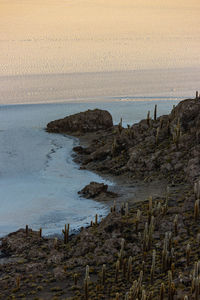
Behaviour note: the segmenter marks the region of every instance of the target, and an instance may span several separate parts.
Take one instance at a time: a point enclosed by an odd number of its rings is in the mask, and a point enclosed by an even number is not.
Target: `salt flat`
[[[196,0],[188,1],[184,0],[168,1],[157,0],[153,1],[141,0],[75,0],[71,1],[57,0],[0,0],[0,103],[41,102],[57,100],[91,98],[110,96],[132,96],[152,94],[172,96],[185,96],[198,87],[197,81],[200,73],[198,68],[200,61],[200,22],[199,18],[200,2]],[[52,77],[46,76],[52,73]],[[16,76],[9,78],[4,76]]]

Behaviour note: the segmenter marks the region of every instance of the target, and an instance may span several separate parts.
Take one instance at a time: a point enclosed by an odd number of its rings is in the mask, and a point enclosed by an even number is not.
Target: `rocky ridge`
[[[115,175],[119,175],[124,174],[131,177],[148,180],[153,180],[156,176],[167,178],[169,182],[173,181],[177,182],[188,181],[192,183],[200,176],[200,99],[187,99],[182,101],[173,109],[169,115],[164,115],[157,118],[157,112],[155,107],[154,117],[151,118],[149,112],[146,119],[126,128],[122,128],[122,122],[117,126],[111,127],[103,131],[98,131],[89,146],[85,147],[75,147],[74,150],[77,154],[76,161],[82,164],[82,168],[98,171]]]

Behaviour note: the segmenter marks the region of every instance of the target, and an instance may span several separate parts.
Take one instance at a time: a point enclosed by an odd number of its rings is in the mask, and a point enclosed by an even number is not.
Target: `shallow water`
[[[79,170],[79,166],[73,162],[71,154],[73,146],[78,144],[78,140],[74,138],[57,134],[48,134],[44,129],[46,125],[49,121],[91,108],[101,108],[109,110],[112,114],[116,124],[123,117],[123,125],[135,123],[146,116],[147,109],[153,111],[153,107],[157,102],[159,114],[167,113],[178,100],[166,100],[160,101],[151,99],[151,101],[119,101],[100,103],[66,103],[0,106],[0,200],[0,235],[2,236],[27,224],[35,229],[43,228],[44,234],[59,234],[66,223],[70,223],[71,229],[77,229],[89,223],[94,217],[96,213],[101,216],[105,215],[108,211],[108,206],[104,205],[91,200],[84,199],[78,196],[77,192],[91,181],[106,182],[97,175],[85,170]]]

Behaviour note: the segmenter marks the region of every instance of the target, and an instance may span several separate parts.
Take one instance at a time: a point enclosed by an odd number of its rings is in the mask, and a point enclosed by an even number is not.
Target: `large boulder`
[[[77,192],[82,195],[86,198],[94,198],[100,194],[102,193],[106,193],[108,188],[108,185],[103,184],[105,183],[90,182],[90,184],[86,185],[81,191]]]
[[[65,118],[53,121],[47,124],[47,131],[49,132],[64,133],[79,133],[94,132],[100,130],[104,130],[109,128],[113,126],[113,122],[111,114],[107,111],[105,110],[95,109],[93,110],[89,110],[65,117]]]
[[[109,198],[114,198],[118,196],[117,193],[111,192],[113,191],[108,191],[108,185],[107,185],[103,183],[93,182],[89,182],[91,183],[87,185],[80,191],[77,193],[79,194],[85,198],[95,198],[95,200],[101,201],[105,201],[111,199]]]

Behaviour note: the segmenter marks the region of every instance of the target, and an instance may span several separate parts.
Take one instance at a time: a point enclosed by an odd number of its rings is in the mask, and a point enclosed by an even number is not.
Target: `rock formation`
[[[61,119],[50,122],[47,126],[47,131],[49,132],[62,133],[72,134],[77,133],[75,134],[90,132],[94,132],[100,130],[104,130],[112,127],[113,125],[112,117],[110,113],[104,110],[96,109],[92,110],[88,110],[85,112],[78,113]]]
[[[164,177],[171,181],[182,182],[186,180],[192,182],[200,176],[200,103],[199,99],[187,99],[179,103],[172,111],[169,115],[165,115],[155,119],[148,118],[126,128],[121,127],[121,123],[117,126],[112,127],[100,132],[96,138],[90,143],[89,147],[74,149],[78,154],[77,156],[83,167],[89,169],[109,173],[116,175],[129,173],[132,177],[150,180],[156,177]]]

